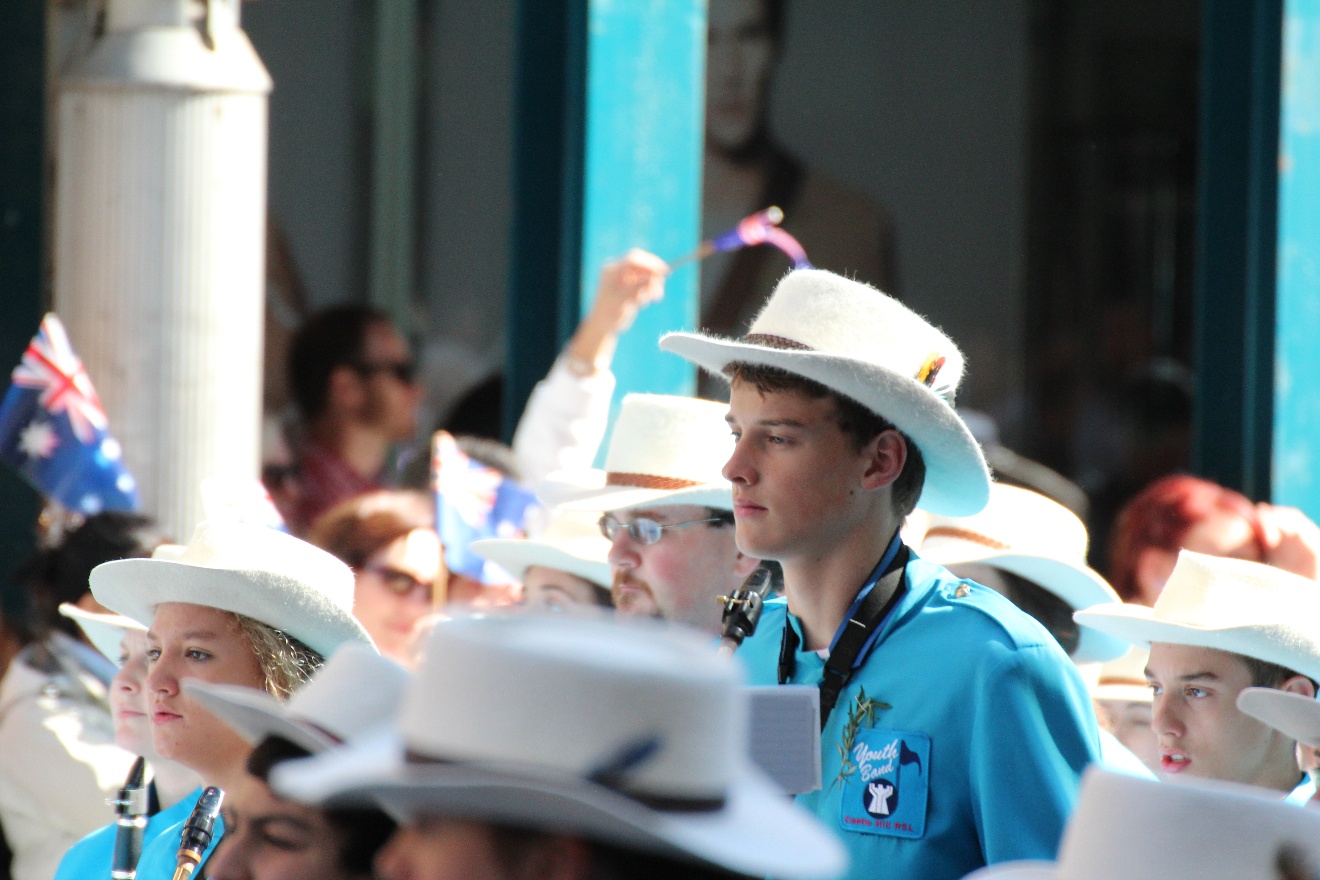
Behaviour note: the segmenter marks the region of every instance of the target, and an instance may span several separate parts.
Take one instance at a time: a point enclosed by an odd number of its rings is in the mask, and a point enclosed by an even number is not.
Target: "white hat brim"
[[[314,805],[378,804],[397,819],[423,815],[448,815],[537,830],[569,833],[627,848],[702,861],[753,876],[774,876],[793,880],[828,880],[844,873],[848,859],[842,845],[752,767],[736,774],[722,810],[661,812],[615,791],[577,779],[546,779],[527,774],[456,764],[406,764],[396,730],[314,758],[282,763],[272,771],[272,787],[281,794]]]
[[[1295,648],[1297,628],[1289,621],[1259,623],[1228,627],[1205,627],[1156,618],[1151,607],[1129,604],[1110,604],[1076,612],[1073,618],[1081,625],[1106,633],[1133,645],[1148,647],[1153,643],[1161,643],[1208,648],[1237,654],[1276,664],[1315,679],[1320,679],[1320,657],[1299,654]]]
[[[1107,684],[1101,683],[1090,687],[1090,694],[1093,699],[1103,701],[1153,703],[1153,692],[1149,685],[1127,684]]]
[[[183,688],[208,710],[229,726],[250,744],[255,745],[270,736],[279,736],[315,754],[337,745],[337,741],[329,736],[292,720],[285,715],[285,704],[265,691],[248,687],[215,684],[191,679],[183,681]]]
[[[983,510],[989,499],[990,476],[983,453],[967,427],[948,403],[918,381],[883,367],[847,357],[808,350],[783,349],[690,333],[669,333],[660,340],[660,348],[683,357],[716,376],[724,377],[723,368],[735,362],[774,367],[810,379],[859,403],[888,420],[913,441],[922,454],[926,467],[926,479],[918,506],[930,512],[950,516],[969,516]]]
[[[1237,705],[1240,710],[1290,738],[1309,746],[1320,746],[1320,702],[1315,698],[1284,691],[1274,688],[1250,687],[1241,691],[1237,698]]]
[[[526,570],[534,566],[541,566],[562,571],[607,589],[612,583],[611,567],[607,561],[597,561],[575,554],[563,546],[538,539],[480,539],[469,545],[472,551],[499,565],[519,580],[525,580]]]
[[[594,469],[566,476],[551,475],[537,487],[537,496],[546,506],[566,510],[607,512],[641,507],[689,505],[732,511],[731,485],[727,483],[709,483],[672,490],[606,485],[607,475],[603,470]]]
[[[1002,569],[1025,579],[1055,595],[1075,611],[1106,604],[1119,604],[1122,600],[1101,576],[1088,567],[1078,566],[1063,560],[998,550],[974,544],[968,541],[951,540],[946,543],[924,544],[919,552],[923,558],[947,567],[967,563],[979,563]],[[1129,644],[1121,639],[1095,629],[1082,629],[1078,646],[1071,656],[1077,662],[1103,662],[1118,658],[1129,650]]]
[[[146,626],[121,614],[109,614],[90,612],[70,603],[61,603],[58,608],[60,614],[76,622],[96,650],[117,666],[121,665],[121,646],[124,634],[130,630],[145,632]]]
[[[374,647],[374,643],[361,623],[320,592],[291,578],[269,572],[214,568],[168,559],[134,559],[106,562],[91,572],[90,585],[97,602],[147,626],[152,624],[157,606],[164,603],[184,603],[214,608],[247,616],[297,639],[327,658],[344,643],[359,642]]]

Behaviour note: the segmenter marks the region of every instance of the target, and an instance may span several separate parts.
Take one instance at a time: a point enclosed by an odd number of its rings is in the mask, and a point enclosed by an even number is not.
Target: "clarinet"
[[[214,786],[208,786],[203,792],[189,818],[184,824],[173,880],[188,880],[201,862],[204,852],[212,840],[214,824],[219,812],[224,796],[223,790]]]
[[[112,802],[118,820],[110,876],[115,880],[134,880],[138,862],[142,854],[144,830],[147,822],[148,796],[144,779],[145,773],[145,759],[139,756],[133,764],[123,787]]]
[[[720,655],[731,656],[747,637],[754,633],[762,613],[764,601],[769,597],[773,587],[773,579],[769,568],[764,563],[755,569],[740,588],[728,596],[717,597],[724,605],[722,617],[723,631],[719,649]]]

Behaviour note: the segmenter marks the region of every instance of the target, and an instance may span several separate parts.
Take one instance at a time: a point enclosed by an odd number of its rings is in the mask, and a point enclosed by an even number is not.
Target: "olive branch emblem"
[[[843,741],[835,744],[841,759],[839,775],[831,784],[831,789],[856,773],[857,769],[850,756],[858,733],[864,728],[874,727],[878,710],[892,708],[890,704],[867,697],[864,688],[860,687],[843,730]]]

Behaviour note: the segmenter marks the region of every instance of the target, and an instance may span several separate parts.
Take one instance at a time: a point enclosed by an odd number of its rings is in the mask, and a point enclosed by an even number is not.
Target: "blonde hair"
[[[300,641],[284,632],[248,616],[235,613],[234,617],[241,633],[253,651],[262,674],[264,690],[284,701],[300,686],[309,680],[325,661],[323,656]]]

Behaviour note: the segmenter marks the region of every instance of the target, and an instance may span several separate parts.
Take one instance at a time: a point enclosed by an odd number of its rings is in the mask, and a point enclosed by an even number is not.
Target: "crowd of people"
[[[640,307],[662,295],[666,265],[637,250],[604,268],[594,307],[529,402],[510,449],[485,453],[541,499],[522,533],[479,540],[468,547],[508,572],[507,584],[450,574],[428,483],[394,453],[414,437],[420,393],[408,344],[381,312],[343,306],[312,316],[292,343],[289,368],[298,426],[264,476],[290,531],[213,519],[177,544],[141,515],[93,515],[41,552],[23,574],[24,607],[5,611],[15,648],[0,686],[0,817],[15,880],[114,878],[696,878],[1320,878],[1320,809],[1315,808],[1320,722],[1320,531],[1305,517],[1184,474],[1160,479],[1128,503],[1113,526],[1107,577],[1088,565],[1088,530],[1069,503],[991,472],[982,449],[953,404],[965,369],[957,343],[906,305],[863,283],[815,268],[787,273],[743,336],[674,332],[657,341],[727,387],[728,401],[629,393],[609,425],[612,349]],[[753,744],[778,733],[752,724],[752,695],[787,684],[814,696],[819,785],[790,797],[753,759]],[[729,643],[726,614],[755,605],[756,626]]]

